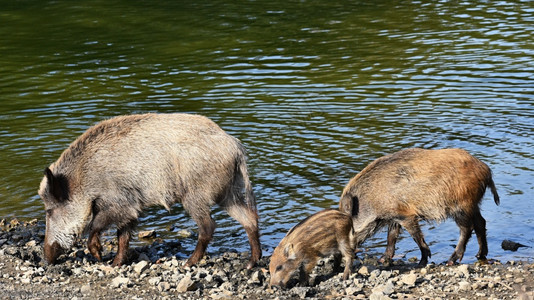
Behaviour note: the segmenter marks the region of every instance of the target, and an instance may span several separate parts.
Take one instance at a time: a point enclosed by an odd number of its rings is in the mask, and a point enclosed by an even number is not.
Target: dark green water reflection
[[[0,173],[0,217],[44,218],[43,206],[36,192],[44,167],[56,160],[69,143],[95,122],[120,114],[151,112],[185,112],[203,114],[218,122],[223,128],[243,141],[249,152],[249,164],[260,211],[263,243],[268,254],[289,228],[304,217],[323,208],[335,207],[342,189],[349,179],[376,157],[407,147],[463,147],[492,166],[502,205],[485,200],[482,206],[488,225],[490,256],[502,260],[534,257],[533,248],[524,248],[513,254],[500,250],[500,242],[506,238],[533,246],[534,137],[534,7],[531,1],[469,2],[419,1],[243,1],[235,3],[230,1],[0,1]],[[171,226],[196,228],[178,204],[171,213],[155,208],[147,212],[139,226],[160,230],[165,238],[175,237],[165,229]],[[424,229],[436,262],[446,261],[459,234],[452,221]],[[215,208],[218,229],[210,251],[223,247],[248,248],[245,235],[237,223]],[[399,243],[399,253],[419,257],[415,244],[409,237]],[[477,248],[475,239],[469,245],[464,261],[472,261]],[[367,242],[366,246],[382,246],[385,239],[383,234]],[[194,240],[186,240],[183,245],[190,250]]]

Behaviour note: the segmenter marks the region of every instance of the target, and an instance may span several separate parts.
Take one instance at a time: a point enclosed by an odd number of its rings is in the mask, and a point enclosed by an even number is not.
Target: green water
[[[491,257],[504,260],[534,257],[533,247],[510,253],[499,248],[504,238],[533,246],[534,176],[534,4],[530,1],[469,2],[421,1],[113,1],[0,1],[0,173],[0,217],[37,218],[44,221],[44,208],[36,192],[44,170],[82,132],[98,121],[120,114],[151,112],[185,112],[207,115],[244,143],[249,153],[249,168],[260,210],[262,239],[267,255],[291,226],[321,208],[336,207],[342,189],[349,179],[376,157],[408,147],[444,148],[463,147],[490,165],[501,197],[501,207],[484,200],[482,207],[487,223]],[[170,213],[157,207],[146,212],[139,227],[157,229],[165,239],[174,237],[167,227],[197,228],[178,204]],[[424,228],[435,262],[447,260],[459,235],[455,224],[451,221]],[[218,209],[213,210],[218,226],[210,251],[223,247],[247,249],[246,235],[239,225]],[[419,257],[416,244],[404,234],[397,253]],[[382,232],[364,245],[382,252],[385,238]],[[475,239],[469,243],[465,261],[473,261],[477,248]],[[193,248],[193,239],[182,241],[185,249]]]

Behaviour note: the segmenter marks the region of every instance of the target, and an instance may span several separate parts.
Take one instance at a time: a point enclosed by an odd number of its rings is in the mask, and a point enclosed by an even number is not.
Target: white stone
[[[185,276],[179,283],[176,289],[178,292],[182,292],[191,291],[196,289],[196,283],[192,280],[190,276]]]
[[[120,276],[118,276],[112,280],[111,285],[114,287],[127,286],[130,282],[129,278],[125,277],[118,275]]]
[[[143,260],[134,265],[134,271],[138,274],[140,274],[147,269],[148,269],[148,262]]]
[[[366,266],[362,266],[358,271],[358,274],[366,276],[369,275],[369,271],[367,267]]]
[[[471,288],[471,284],[469,282],[465,281],[461,281],[458,285],[459,290],[462,291],[469,291]]]
[[[414,286],[416,282],[417,278],[417,274],[413,273],[411,274],[406,274],[402,276],[401,281],[405,284],[409,286]]]

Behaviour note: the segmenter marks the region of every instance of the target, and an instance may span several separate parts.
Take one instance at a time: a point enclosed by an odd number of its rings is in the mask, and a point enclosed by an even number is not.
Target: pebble
[[[178,237],[183,238],[188,238],[192,236],[193,234],[194,233],[190,230],[186,229],[183,229],[179,230],[176,234]]]
[[[150,285],[154,285],[154,286],[159,284],[161,282],[162,278],[160,277],[153,277],[149,279],[148,282]]]
[[[431,264],[421,269],[414,268],[403,262],[397,262],[393,268],[374,263],[377,259],[366,253],[364,261],[356,264],[355,273],[346,281],[341,281],[341,274],[331,274],[331,258],[327,258],[321,267],[315,269],[309,277],[313,279],[311,286],[294,285],[299,275],[294,276],[289,287],[285,289],[269,288],[268,257],[262,258],[258,267],[247,271],[243,267],[249,255],[227,248],[228,252],[204,257],[197,266],[188,268],[184,267],[188,252],[182,254],[176,244],[159,240],[151,244],[133,249],[138,255],[134,263],[113,269],[109,264],[116,250],[116,242],[103,242],[104,262],[97,262],[87,250],[84,242],[77,244],[61,258],[58,265],[46,265],[42,260],[42,237],[35,238],[40,230],[33,234],[21,232],[15,227],[7,234],[0,229],[0,249],[0,285],[10,288],[23,286],[33,293],[50,294],[50,298],[84,299],[89,298],[162,299],[187,299],[191,298],[218,299],[287,299],[291,298],[338,299],[415,299],[422,298],[437,299],[456,294],[467,298],[472,297],[492,299],[532,299],[533,293],[531,285],[534,265],[518,261],[504,265],[497,261],[485,265],[469,264],[450,266]],[[17,234],[18,243],[14,244],[10,238]]]
[[[157,289],[161,292],[170,290],[171,286],[170,283],[166,282],[160,282],[157,287]]]
[[[80,288],[80,292],[84,294],[86,294],[90,292],[91,290],[91,286],[90,284],[86,284],[84,285]]]
[[[191,279],[191,277],[186,275],[183,279],[181,279],[176,289],[179,292],[183,292],[192,291],[196,289],[196,282]]]
[[[112,286],[117,288],[123,286],[127,286],[130,282],[129,278],[125,277],[119,275],[112,280],[111,285]]]
[[[460,291],[469,291],[471,288],[471,284],[469,282],[465,281],[461,281],[458,285],[459,292]]]
[[[414,286],[416,282],[417,278],[417,274],[413,273],[409,274],[406,274],[401,277],[401,281],[406,285],[410,286]]]
[[[466,264],[462,264],[457,267],[457,274],[461,276],[463,275],[466,278],[470,277],[469,276],[469,266]]]
[[[141,239],[145,239],[152,238],[156,236],[156,231],[154,230],[150,230],[146,231],[141,231],[138,233],[138,237]]]
[[[143,260],[135,264],[133,268],[134,270],[137,274],[141,274],[143,272],[148,269],[148,262],[144,260]]]
[[[366,266],[362,266],[358,271],[358,274],[365,276],[368,276],[369,275],[369,271],[367,267]]]
[[[377,288],[376,288],[371,291],[376,292],[380,292],[384,294],[385,295],[391,295],[394,291],[394,285],[392,281],[390,280],[384,285],[379,286],[378,290]]]

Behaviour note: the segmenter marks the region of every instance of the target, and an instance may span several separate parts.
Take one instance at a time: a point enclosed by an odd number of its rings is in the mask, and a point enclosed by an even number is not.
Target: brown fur
[[[422,149],[407,149],[377,159],[352,178],[344,189],[340,201],[340,210],[353,215],[354,226],[358,245],[385,225],[389,226],[387,247],[383,260],[391,260],[394,254],[396,240],[402,226],[410,233],[420,248],[422,255],[420,264],[425,266],[431,254],[418,224],[419,220],[442,221],[451,216],[461,229],[459,242],[448,262],[450,264],[462,259],[467,242],[474,228],[480,246],[477,258],[484,260],[488,252],[487,247],[485,221],[480,212],[479,205],[487,187],[491,188],[495,203],[499,205],[499,198],[493,182],[490,168],[485,164],[462,149],[426,150]]]
[[[101,259],[100,233],[112,224],[117,225],[119,246],[113,265],[121,265],[127,261],[127,251],[131,233],[142,210],[149,206],[160,205],[168,209],[179,201],[199,226],[199,239],[195,250],[186,265],[193,265],[202,257],[215,229],[215,224],[210,215],[210,206],[218,204],[243,225],[248,235],[252,252],[249,267],[253,266],[261,256],[256,205],[246,166],[245,150],[239,141],[226,133],[212,121],[203,116],[182,114],[143,114],[117,117],[101,122],[87,130],[64,151],[58,160],[45,170],[39,193],[45,204],[47,225],[44,251],[46,260],[53,264],[62,250],[69,248],[75,236],[89,231],[88,249],[97,259]]]
[[[351,272],[354,249],[354,238],[351,217],[336,210],[323,210],[307,218],[292,228],[282,240],[272,254],[269,267],[271,276],[270,284],[273,285],[285,286],[294,272],[300,268],[300,279],[301,283],[305,283],[308,279],[309,274],[315,266],[320,258],[335,254],[335,264],[334,269],[338,268],[340,264],[341,258],[343,256],[345,264],[343,279],[347,279]]]

